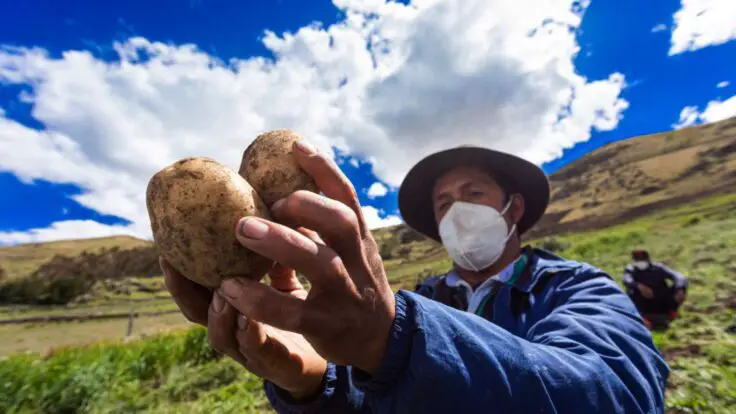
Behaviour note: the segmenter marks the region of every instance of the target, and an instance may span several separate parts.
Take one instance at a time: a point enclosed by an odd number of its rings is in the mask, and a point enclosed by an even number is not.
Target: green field
[[[215,413],[270,412],[261,389],[261,382],[228,359],[216,359],[207,345],[203,329],[188,327],[182,316],[174,314],[136,320],[138,334],[149,334],[160,329],[175,328],[175,332],[162,333],[131,341],[122,341],[127,320],[0,326],[0,352],[13,354],[0,360],[0,413],[126,413],[139,412],[162,413]],[[736,322],[736,198],[735,194],[712,198],[682,207],[654,214],[620,226],[592,232],[552,237],[532,242],[555,250],[563,256],[591,263],[607,271],[618,280],[633,248],[644,247],[651,251],[655,260],[664,262],[690,277],[690,293],[679,318],[666,333],[655,333],[655,340],[673,369],[667,395],[668,413],[719,413],[736,412],[736,335],[725,330]],[[419,275],[443,270],[449,265],[443,254],[425,242],[416,242],[402,256],[387,260],[387,270],[394,287],[411,287]],[[131,309],[171,309],[171,299],[151,299],[147,301],[127,301],[123,298],[109,298],[87,304],[55,309],[25,309],[30,314],[49,312],[83,312],[94,309],[100,312]],[[80,342],[98,342],[87,346],[63,347]],[[24,348],[44,353],[16,353]],[[387,243],[385,232],[377,238]],[[74,338],[88,331],[88,338]],[[10,316],[0,311],[0,320]]]

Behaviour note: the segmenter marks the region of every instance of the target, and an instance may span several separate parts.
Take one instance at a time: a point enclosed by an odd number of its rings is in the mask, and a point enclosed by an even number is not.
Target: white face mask
[[[509,231],[503,215],[511,205],[511,199],[501,213],[489,206],[463,202],[454,202],[439,224],[439,231],[443,244],[451,257],[457,265],[467,270],[478,271],[485,269],[495,263],[503,252],[508,240],[515,231],[516,225]]]
[[[635,267],[640,270],[646,270],[649,266],[649,262],[645,261],[634,261],[633,263],[634,267]]]

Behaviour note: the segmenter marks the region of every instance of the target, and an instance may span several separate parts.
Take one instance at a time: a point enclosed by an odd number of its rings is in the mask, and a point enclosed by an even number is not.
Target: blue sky
[[[87,50],[104,63],[118,58],[112,47],[115,41],[124,42],[132,36],[175,45],[194,44],[202,51],[223,61],[261,56],[275,58],[263,41],[265,29],[276,33],[293,32],[314,22],[326,27],[345,18],[345,13],[326,0],[269,0],[248,1],[168,0],[152,3],[135,0],[116,2],[78,1],[25,0],[5,3],[0,18],[0,46],[9,47],[44,48],[50,59],[62,59],[66,50]],[[613,72],[624,74],[626,85],[618,96],[629,103],[615,127],[605,131],[590,130],[590,138],[565,149],[561,157],[541,163],[548,174],[601,145],[624,138],[672,129],[684,108],[693,106],[702,116],[695,123],[715,119],[704,111],[710,101],[725,101],[736,94],[736,41],[724,41],[669,56],[674,15],[682,7],[679,0],[648,1],[646,7],[631,0],[592,0],[575,35],[580,50],[573,60],[576,73],[589,80],[605,80]],[[15,236],[71,220],[90,220],[106,225],[128,225],[134,218],[99,209],[78,197],[86,191],[83,183],[54,177],[65,175],[52,172],[24,178],[18,168],[4,164],[0,155],[0,190],[4,195],[0,208],[0,233],[14,234],[4,242],[36,240]],[[0,75],[0,107],[6,118],[32,130],[45,131],[49,121],[33,114],[35,104],[23,98],[24,94],[41,91],[32,81],[10,81]],[[351,154],[347,154],[342,167],[358,189],[363,204],[376,207],[380,218],[396,215],[396,193],[392,189],[384,196],[369,198],[366,190],[380,178],[367,160],[349,162]],[[12,148],[14,152],[29,151],[28,157],[33,158],[31,150],[20,145]],[[660,30],[652,30],[658,25],[666,25]],[[55,117],[57,125],[67,125]]]

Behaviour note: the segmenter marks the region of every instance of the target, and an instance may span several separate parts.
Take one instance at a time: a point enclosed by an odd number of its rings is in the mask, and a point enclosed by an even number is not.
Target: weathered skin
[[[166,167],[152,177],[147,188],[147,206],[155,243],[161,255],[186,277],[204,286],[211,288],[219,287],[222,280],[229,277],[240,276],[256,280],[261,280],[272,266],[273,262],[243,247],[235,238],[235,226],[242,216],[256,216],[269,219],[270,215],[266,206],[252,186],[232,170],[208,158],[185,158]]]
[[[239,170],[239,174],[244,177],[253,187],[269,208],[274,202],[289,195],[298,190],[307,190],[318,193],[318,188],[312,178],[304,172],[294,159],[292,147],[294,141],[302,138],[288,129],[277,129],[260,134],[245,150]]]

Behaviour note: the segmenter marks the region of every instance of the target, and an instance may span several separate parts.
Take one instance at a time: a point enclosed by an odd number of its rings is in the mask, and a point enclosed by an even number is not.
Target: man
[[[540,168],[513,156],[481,148],[461,147],[433,154],[414,166],[401,186],[398,205],[408,225],[445,245],[456,266],[444,277],[430,278],[414,292],[391,292],[375,241],[366,226],[352,185],[329,158],[301,140],[295,144],[295,159],[315,180],[325,196],[298,191],[272,207],[274,222],[251,217],[240,221],[235,234],[244,246],[280,263],[271,273],[272,286],[239,278],[229,279],[213,294],[187,281],[162,261],[168,287],[187,318],[208,327],[211,345],[265,379],[266,394],[278,413],[445,413],[449,412],[550,413],[664,413],[664,389],[669,370],[631,301],[608,275],[589,265],[563,259],[544,251],[521,246],[521,236],[543,215],[549,199],[548,181]],[[292,268],[310,280],[309,293],[300,286]]]
[[[626,266],[623,277],[623,282],[629,296],[642,316],[646,325],[650,329],[660,329],[667,328],[671,322],[677,317],[677,311],[685,299],[688,284],[685,276],[660,263],[652,263],[649,252],[639,249],[632,252],[632,259],[633,263]]]

